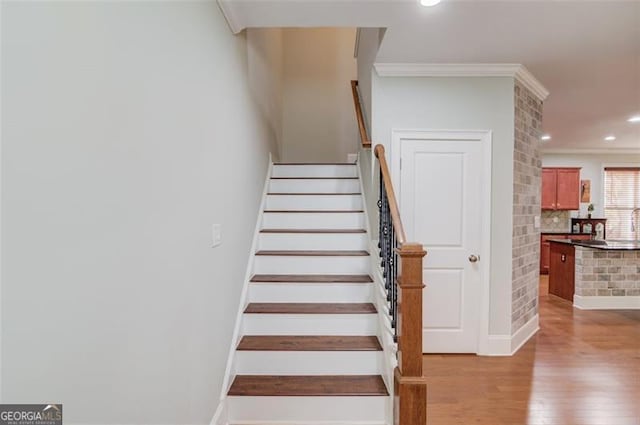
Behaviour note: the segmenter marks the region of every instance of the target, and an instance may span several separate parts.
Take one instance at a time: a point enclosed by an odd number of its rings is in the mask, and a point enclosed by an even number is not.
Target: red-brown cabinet
[[[550,249],[549,293],[573,302],[573,298],[575,290],[575,247],[572,245],[561,243],[552,242]]]
[[[544,210],[579,210],[580,182],[580,168],[542,168],[542,185],[541,208]]]
[[[540,274],[549,274],[551,253],[550,250],[550,244],[549,240],[554,239],[566,239],[583,240],[587,240],[591,239],[591,235],[582,233],[578,234],[568,233],[542,233],[541,236],[540,263]]]

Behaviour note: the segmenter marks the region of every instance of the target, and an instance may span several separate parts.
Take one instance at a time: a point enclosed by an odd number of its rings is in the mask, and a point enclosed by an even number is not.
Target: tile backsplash
[[[570,232],[570,211],[561,211],[543,210],[541,213],[541,232]]]

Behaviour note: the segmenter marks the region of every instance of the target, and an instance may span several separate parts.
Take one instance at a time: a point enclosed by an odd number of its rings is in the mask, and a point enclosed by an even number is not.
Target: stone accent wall
[[[540,251],[540,230],[534,228],[534,217],[541,214],[540,202],[541,192],[541,161],[539,141],[542,129],[542,102],[532,92],[516,81],[514,89],[515,118],[514,129],[514,177],[512,250],[512,335],[537,314],[538,308],[539,265]]]
[[[570,217],[570,211],[556,211],[544,210],[541,214],[541,232],[571,232],[570,225],[571,222]],[[557,222],[553,222],[555,218],[557,218]]]
[[[582,296],[640,296],[640,251],[610,251],[598,250],[576,246],[575,251],[575,294]]]

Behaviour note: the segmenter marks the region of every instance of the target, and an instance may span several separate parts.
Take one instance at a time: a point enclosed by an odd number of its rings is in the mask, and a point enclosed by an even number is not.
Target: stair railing
[[[379,165],[379,196],[378,201],[379,217],[378,236],[382,270],[394,338],[398,345],[397,355],[398,365],[394,372],[394,425],[426,425],[426,404],[427,388],[422,367],[422,295],[424,286],[423,279],[423,257],[427,254],[420,243],[407,242],[383,146],[379,144],[373,149]],[[364,148],[371,147],[372,143],[368,136],[362,110],[357,81],[352,81],[351,84],[361,141]]]
[[[424,286],[422,274],[423,266],[423,258],[426,254],[422,244],[407,242],[385,155],[385,148],[379,144],[373,149],[379,164],[379,244],[382,270],[392,324],[398,345],[398,365],[394,374],[396,400],[394,404],[394,420],[397,425],[426,425],[426,382],[423,376],[422,361],[422,293]]]

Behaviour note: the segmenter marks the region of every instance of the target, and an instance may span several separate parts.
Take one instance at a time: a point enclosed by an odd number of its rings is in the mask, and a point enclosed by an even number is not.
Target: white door
[[[472,137],[459,132],[439,133],[430,135],[426,132],[423,138],[398,138],[394,148],[400,148],[400,208],[407,235],[407,240],[421,242],[428,253],[424,261],[423,277],[425,282],[423,316],[423,351],[431,353],[478,353],[479,329],[482,295],[482,268],[488,266],[482,257],[483,211],[487,205],[482,197],[490,194],[489,190],[483,192],[484,185],[489,185],[490,181],[483,182],[483,177],[486,145],[490,138],[488,133],[472,133]]]

